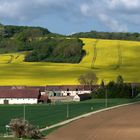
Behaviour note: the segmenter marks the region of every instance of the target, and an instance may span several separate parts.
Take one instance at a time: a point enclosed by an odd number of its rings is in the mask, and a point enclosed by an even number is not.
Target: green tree
[[[123,77],[120,75],[119,75],[116,80],[116,83],[119,85],[123,85],[124,83]]]
[[[1,23],[0,25],[0,36],[4,36],[5,30],[3,25]]]
[[[102,89],[103,88],[104,89],[105,88],[105,84],[103,80],[102,80],[100,85]]]
[[[26,56],[25,61],[33,62],[34,61],[54,62],[71,63],[79,63],[84,55],[85,53],[85,51],[83,49],[83,44],[81,40],[77,39],[73,39],[57,38],[47,38],[49,39],[39,40],[40,41],[36,40],[31,42],[30,44],[30,48],[31,48],[34,50]]]

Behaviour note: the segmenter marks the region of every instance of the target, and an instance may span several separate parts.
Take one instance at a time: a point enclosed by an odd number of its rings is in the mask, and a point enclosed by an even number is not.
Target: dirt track
[[[93,115],[89,117],[78,120],[60,128],[52,133],[48,136],[47,136],[46,140],[140,140],[140,104],[134,104],[136,105],[132,105],[119,108],[103,112]]]

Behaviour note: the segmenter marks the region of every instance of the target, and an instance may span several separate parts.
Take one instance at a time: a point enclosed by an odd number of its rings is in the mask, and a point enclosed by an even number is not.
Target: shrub
[[[29,138],[38,139],[42,137],[42,136],[41,132],[27,121],[23,119],[15,118],[17,119],[12,119],[9,124],[11,130],[14,136],[18,138]]]

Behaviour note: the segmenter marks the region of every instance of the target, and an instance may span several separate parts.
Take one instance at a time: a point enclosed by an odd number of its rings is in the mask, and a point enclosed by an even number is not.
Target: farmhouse
[[[41,94],[39,90],[40,89],[30,89],[26,88],[16,89],[4,88],[6,89],[2,88],[0,90],[0,104],[37,104],[41,96]]]
[[[97,85],[90,86],[86,85],[63,85],[61,86],[46,86],[46,89],[45,89],[49,96],[73,96],[73,97],[77,95],[84,94],[90,94],[90,93],[100,87]]]
[[[65,101],[63,102],[73,101],[73,98],[77,95],[81,96],[84,94],[90,95],[91,91],[93,91],[100,87],[97,85],[93,86],[81,85],[62,85],[56,86],[52,85],[50,86],[34,86],[36,87],[28,86],[0,86],[0,104],[31,104],[44,103],[48,103],[48,100],[55,101]],[[80,98],[80,102],[82,99],[83,98]]]

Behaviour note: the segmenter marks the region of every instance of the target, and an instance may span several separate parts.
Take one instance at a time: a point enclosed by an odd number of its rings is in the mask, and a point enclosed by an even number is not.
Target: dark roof
[[[40,93],[39,90],[40,89],[0,89],[0,98],[39,98]]]
[[[0,86],[0,90],[4,89],[2,90],[9,89],[39,89],[41,92],[45,91],[45,86]]]
[[[0,86],[0,90],[11,89],[24,89],[28,87],[26,86]]]
[[[54,91],[61,90],[61,86],[49,85],[51,86],[46,86],[46,90],[49,91]]]
[[[26,88],[31,88],[32,90],[32,88],[36,89],[40,89],[41,92],[44,92],[45,90],[45,86],[29,86]]]
[[[78,94],[78,95],[80,98],[91,97],[91,95],[86,93],[84,94]]]
[[[97,85],[91,85],[93,86],[85,85],[65,85],[57,86],[49,85],[51,86],[46,86],[46,90],[49,91],[59,91],[64,90],[62,91],[67,91],[67,89],[72,90],[74,90],[75,92],[76,89],[81,90],[95,90],[100,87]]]
[[[60,90],[65,91],[67,91],[67,89],[75,91],[76,89],[81,90],[95,90],[99,88],[99,85],[95,85],[91,86],[87,85],[47,85],[49,86],[44,87],[46,86],[0,86],[0,91],[3,90],[7,90],[5,89],[9,90],[7,89],[11,90],[15,90],[13,89],[17,90],[26,89],[24,90],[29,89],[38,89],[41,91],[39,92],[44,92],[46,88],[46,91],[62,91]]]
[[[81,101],[84,100],[91,99],[91,95],[89,94],[85,94],[87,93],[83,94],[78,94],[78,96],[79,96]]]

